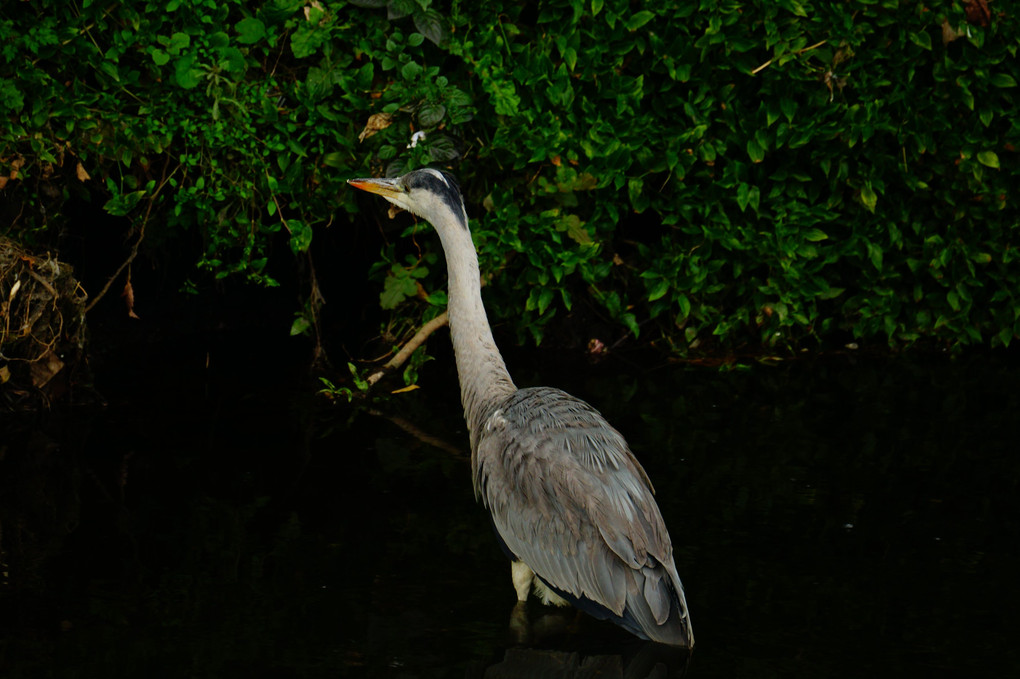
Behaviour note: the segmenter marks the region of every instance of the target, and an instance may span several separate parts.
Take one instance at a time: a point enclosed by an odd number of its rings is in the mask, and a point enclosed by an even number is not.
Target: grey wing
[[[683,592],[673,561],[672,547],[647,477],[622,437],[593,407],[557,389],[521,389],[504,402],[486,421],[478,435],[474,463],[475,490],[490,511],[496,528],[508,549],[556,590],[600,604],[618,618],[633,617],[646,635],[652,638],[671,617],[680,621],[682,642],[690,635]],[[677,644],[677,639],[659,639]]]

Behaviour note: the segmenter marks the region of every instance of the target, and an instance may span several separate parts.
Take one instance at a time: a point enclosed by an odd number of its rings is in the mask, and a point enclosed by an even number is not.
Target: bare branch
[[[434,332],[441,327],[448,325],[448,313],[445,311],[423,325],[418,331],[400,350],[396,355],[392,358],[379,370],[367,378],[368,385],[372,386],[388,372],[398,368],[404,364],[418,347]]]

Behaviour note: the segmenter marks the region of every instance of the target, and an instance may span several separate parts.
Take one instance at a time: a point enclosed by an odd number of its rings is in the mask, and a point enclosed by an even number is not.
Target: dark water
[[[212,360],[196,354],[99,381],[109,405],[103,410],[6,422],[0,445],[0,521],[5,560],[0,588],[0,674],[10,677],[576,677],[679,676],[685,663],[600,622],[532,612],[533,643],[515,646],[508,631],[514,599],[507,565],[471,492],[464,431],[453,374],[439,361],[430,364],[423,389],[401,396],[384,415],[331,407],[271,359]],[[655,483],[688,596],[698,644],[686,673],[691,677],[1010,676],[1020,670],[1020,587],[1018,361],[984,357],[919,361],[841,357],[732,371],[678,367],[639,368],[614,359],[597,366],[531,357],[509,361],[520,386],[543,383],[565,388],[593,403],[626,435]]]

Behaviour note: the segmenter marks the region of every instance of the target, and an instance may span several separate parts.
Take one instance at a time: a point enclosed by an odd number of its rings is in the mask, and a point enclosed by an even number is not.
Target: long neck
[[[473,448],[484,421],[497,404],[516,390],[494,341],[482,301],[479,269],[476,252],[468,229],[459,226],[439,230],[447,261],[449,282],[448,297],[449,322],[461,389],[461,396]]]

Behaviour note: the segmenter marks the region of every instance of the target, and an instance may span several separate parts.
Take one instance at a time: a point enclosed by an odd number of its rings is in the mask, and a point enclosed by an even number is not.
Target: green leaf
[[[636,338],[639,337],[640,329],[634,314],[630,313],[623,313],[620,319],[621,321]]]
[[[114,216],[123,216],[129,213],[138,203],[145,194],[145,190],[141,190],[123,194],[119,194],[112,197],[104,204],[103,209],[108,213]]]
[[[874,213],[877,205],[877,196],[870,183],[866,181],[861,190],[861,200],[864,205],[870,212]]]
[[[289,245],[294,254],[299,254],[307,251],[312,241],[313,231],[311,227],[300,220],[291,220],[286,223],[290,233]]]
[[[382,293],[380,295],[380,304],[381,308],[387,310],[394,309],[408,297],[416,292],[416,288],[413,283],[409,278],[398,278],[391,275],[385,279]],[[407,287],[410,282],[410,289]]]
[[[948,291],[946,298],[949,305],[954,311],[960,311],[961,307],[960,303],[959,296],[955,291]]]
[[[869,258],[875,268],[880,271],[882,270],[883,260],[883,252],[880,246],[867,241],[866,246]]]
[[[512,116],[518,113],[520,102],[520,98],[516,93],[516,89],[513,83],[505,80],[498,80],[485,78],[482,83],[484,88],[490,95],[496,115],[503,115]]]
[[[746,210],[749,198],[750,185],[742,181],[737,187],[737,202],[738,206],[742,212]]]
[[[782,98],[779,103],[781,109],[788,122],[792,122],[797,108],[797,102],[791,98]]]
[[[197,58],[195,54],[188,54],[178,59],[175,64],[175,80],[178,85],[185,89],[193,89],[198,86],[201,82],[202,71],[194,66],[195,62]]]
[[[1017,82],[1010,74],[1000,73],[992,76],[990,79],[991,84],[997,87],[1004,88],[1017,87]]]
[[[0,110],[4,110],[16,113],[20,112],[24,105],[24,96],[12,80],[0,77]]]
[[[432,162],[445,163],[455,160],[460,157],[460,152],[452,138],[442,134],[433,133],[429,138],[428,146],[429,152],[429,156]]]
[[[352,362],[348,362],[347,366],[352,377],[352,380],[358,390],[363,392],[367,392],[370,386],[366,380],[360,377],[356,367]]]
[[[760,191],[758,187],[750,185],[742,181],[737,188],[737,203],[742,212],[745,211],[748,206],[757,211],[760,203]]]
[[[207,43],[209,47],[216,48],[222,48],[228,46],[230,41],[229,36],[226,32],[218,31],[210,34],[207,38]]]
[[[413,0],[390,0],[386,3],[387,9],[387,19],[391,21],[403,18],[415,12],[416,4]]]
[[[423,72],[423,68],[417,63],[413,61],[410,61],[401,68],[401,75],[407,80],[412,80],[414,79]]]
[[[763,161],[765,157],[765,150],[755,139],[751,139],[747,143],[746,147],[748,155],[754,163],[759,163]]]
[[[243,73],[246,69],[246,63],[245,58],[241,51],[235,47],[225,47],[218,50],[219,62],[219,66],[225,71],[232,73]]]
[[[242,44],[254,44],[265,38],[267,34],[264,23],[259,19],[252,17],[248,17],[236,23],[234,27],[238,35],[238,41]]]
[[[290,331],[290,336],[295,336],[305,334],[311,326],[311,324],[308,319],[303,316],[297,316],[293,322]]]
[[[546,286],[542,288],[539,296],[537,308],[539,315],[543,315],[554,297],[554,288]]]
[[[170,61],[170,57],[167,53],[160,49],[156,48],[152,50],[151,55],[154,63],[158,66],[162,66],[166,64]]]
[[[321,46],[329,39],[331,26],[328,24],[321,26],[317,23],[303,22],[298,27],[291,35],[291,49],[295,57],[300,59],[310,56],[318,51]]]
[[[324,155],[321,161],[325,166],[337,169],[343,168],[347,166],[345,159],[345,154],[338,152],[332,152]]]
[[[569,69],[572,71],[575,69],[577,61],[578,56],[576,50],[572,47],[567,47],[563,53],[563,58]]]
[[[827,239],[828,237],[826,233],[817,228],[813,228],[805,233],[805,239],[812,242],[815,242]]]
[[[642,10],[631,16],[625,23],[625,27],[630,31],[634,31],[643,26],[654,19],[656,15],[652,12],[647,10]]]
[[[677,321],[683,321],[689,317],[691,309],[691,303],[687,296],[681,293],[675,298],[680,311]]]
[[[779,5],[797,16],[804,17],[808,16],[807,11],[799,0],[779,0]]]
[[[436,45],[440,46],[447,41],[447,31],[445,27],[445,22],[441,14],[433,8],[429,8],[423,12],[415,13],[413,19],[415,27],[419,33],[423,35]]]
[[[570,311],[572,307],[572,298],[570,294],[566,288],[559,288],[561,299],[565,308]]]
[[[177,56],[185,49],[190,46],[191,39],[188,34],[181,32],[176,32],[171,36],[167,45],[167,51],[172,55]]]
[[[603,8],[604,4],[604,0],[592,0],[591,5],[592,17],[596,16],[600,13]]]
[[[994,151],[982,151],[977,154],[977,159],[981,164],[991,168],[999,169],[1000,167],[998,156]]]
[[[669,281],[663,278],[659,278],[648,294],[648,301],[651,302],[660,299],[669,291],[670,285]]]
[[[930,34],[926,31],[921,31],[909,34],[909,37],[912,42],[926,50],[932,50],[932,42]]]
[[[643,212],[650,205],[650,197],[644,193],[644,180],[639,177],[635,177],[628,180],[628,192],[633,210],[637,213]]]
[[[419,108],[418,113],[418,121],[421,126],[425,128],[431,128],[435,127],[442,121],[446,114],[446,107],[441,104],[435,103],[426,103]]]

